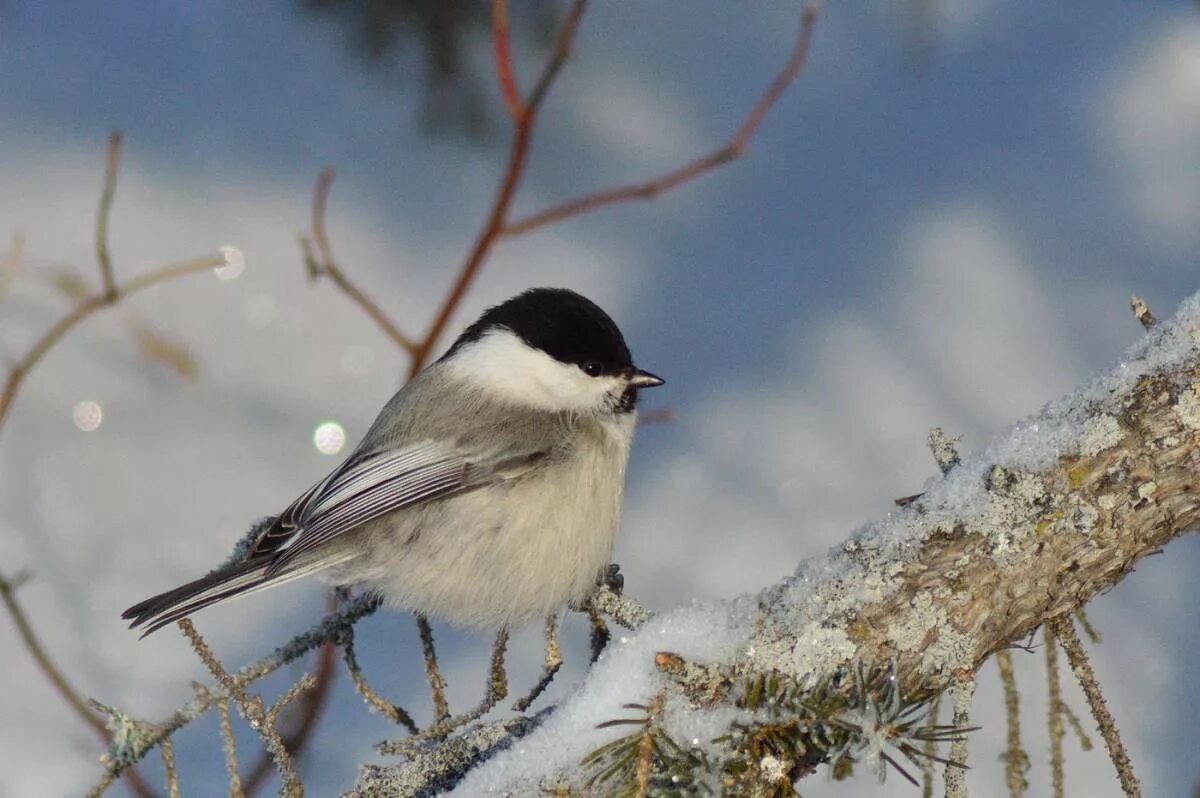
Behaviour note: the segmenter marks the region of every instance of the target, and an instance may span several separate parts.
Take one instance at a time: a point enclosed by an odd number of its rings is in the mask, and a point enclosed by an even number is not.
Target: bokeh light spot
[[[245,257],[241,250],[232,246],[224,246],[219,248],[219,252],[224,260],[224,264],[214,267],[214,273],[221,280],[232,280],[238,278],[243,272],[245,268]]]
[[[318,425],[313,434],[313,443],[317,450],[323,454],[332,455],[336,454],[342,450],[346,441],[345,429],[338,423],[331,420]]]
[[[103,411],[101,405],[94,401],[86,400],[77,403],[74,407],[72,413],[72,418],[75,425],[81,431],[90,432],[99,428],[103,420]]]

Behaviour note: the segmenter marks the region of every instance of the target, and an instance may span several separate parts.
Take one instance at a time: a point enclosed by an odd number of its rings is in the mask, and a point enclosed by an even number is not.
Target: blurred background
[[[568,285],[592,297],[619,321],[640,364],[668,379],[646,406],[673,409],[675,421],[642,428],[634,453],[618,555],[630,593],[654,608],[761,589],[917,490],[936,470],[924,444],[928,427],[940,424],[968,450],[1112,362],[1142,333],[1127,307],[1135,291],[1162,317],[1200,284],[1200,10],[1194,2],[895,0],[830,4],[817,25],[809,67],[774,110],[744,158],[654,201],[614,207],[500,244],[451,326],[532,284]],[[78,4],[5,0],[0,8],[0,243],[23,233],[25,257],[0,302],[0,357],[12,363],[67,309],[69,293],[99,283],[92,242],[107,131],[119,127],[127,137],[109,235],[119,278],[234,244],[246,254],[245,269],[193,276],[148,291],[84,323],[31,374],[0,434],[0,570],[34,574],[19,594],[51,653],[84,694],[154,720],[186,700],[204,667],[172,629],[140,642],[118,617],[130,603],[194,577],[221,561],[253,520],[277,511],[339,461],[400,382],[408,359],[339,291],[306,279],[296,238],[308,228],[313,181],[324,164],[338,169],[328,217],[333,247],[345,271],[414,336],[424,331],[484,217],[507,154],[509,127],[494,75],[486,3],[379,0]],[[643,180],[723,143],[788,55],[799,18],[796,2],[598,3],[588,11],[573,56],[543,111],[517,216],[615,182]],[[1198,544],[1183,539],[1088,609],[1102,635],[1095,661],[1148,796],[1189,796],[1199,780]],[[0,796],[80,795],[99,777],[98,744],[32,665],[7,615],[0,625]],[[231,670],[271,650],[323,614],[322,587],[306,582],[203,613],[196,624]],[[400,736],[340,678],[301,770],[314,796],[346,789],[378,740]],[[359,658],[376,688],[427,721],[431,714],[413,621],[384,611],[360,625]],[[981,671],[970,777],[973,796],[1002,794],[1003,711],[993,664]],[[1033,794],[1047,793],[1044,656],[1016,652]],[[489,639],[436,627],[455,708],[471,706],[483,692]],[[185,794],[218,795],[226,784],[214,718],[176,738]],[[566,5],[548,0],[511,9],[520,85],[530,87]],[[1104,753],[1083,753],[1068,734],[1068,795],[1120,794]],[[805,795],[914,795],[903,779],[830,784],[819,776],[804,783]],[[566,620],[567,665],[554,686],[561,693],[586,672],[586,626],[578,616]],[[539,629],[518,636],[511,650],[515,693],[532,683],[541,655]],[[301,663],[264,686],[274,697],[306,667]],[[1087,707],[1067,674],[1068,700],[1082,717]],[[142,770],[161,784],[161,763],[152,755]],[[252,759],[253,737],[241,730],[243,762]]]

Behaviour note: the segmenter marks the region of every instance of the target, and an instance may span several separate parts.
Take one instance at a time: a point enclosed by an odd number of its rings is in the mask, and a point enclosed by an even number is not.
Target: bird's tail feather
[[[121,617],[131,621],[130,628],[145,627],[142,638],[164,626],[186,617],[204,608],[225,600],[246,595],[295,580],[332,566],[346,559],[322,557],[293,563],[293,567],[277,573],[268,573],[274,558],[255,558],[212,573],[174,589],[147,599],[126,610]]]

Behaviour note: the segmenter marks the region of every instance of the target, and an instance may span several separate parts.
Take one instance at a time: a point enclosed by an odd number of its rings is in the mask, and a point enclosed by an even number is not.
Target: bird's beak
[[[649,388],[663,385],[665,381],[661,378],[647,371],[634,368],[630,374],[629,379],[629,384],[636,388]]]

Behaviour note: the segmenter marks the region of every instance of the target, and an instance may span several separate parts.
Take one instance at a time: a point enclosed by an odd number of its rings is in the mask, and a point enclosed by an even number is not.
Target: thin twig
[[[1011,651],[1003,649],[995,654],[1003,688],[1007,729],[1006,748],[1004,755],[1006,782],[1011,798],[1019,798],[1024,795],[1029,786],[1026,776],[1030,765],[1028,756],[1021,743],[1020,730],[1019,700]]]
[[[101,294],[88,297],[80,302],[45,333],[11,369],[0,396],[0,428],[4,422],[20,387],[30,371],[52,347],[78,324],[113,302]],[[121,299],[157,284],[185,275],[212,269],[225,263],[224,257],[208,257],[165,266],[130,280],[118,287],[117,301]]]
[[[317,655],[313,688],[304,693],[299,722],[289,731],[281,734],[284,747],[297,758],[312,735],[331,691],[335,667],[335,657],[337,646],[332,642],[326,642]],[[274,771],[273,758],[269,750],[264,750],[244,780],[244,790],[249,795],[253,795],[267,783],[267,777]]]
[[[948,759],[944,773],[944,781],[946,798],[967,798],[966,770],[968,749],[968,735],[960,734],[952,740]],[[951,695],[953,702],[952,725],[960,729],[969,727],[971,704],[976,684],[973,674],[966,673],[959,675],[951,689]]]
[[[1046,661],[1048,692],[1048,726],[1050,742],[1050,763],[1052,782],[1052,798],[1064,798],[1063,738],[1065,733],[1063,723],[1061,684],[1058,666],[1056,636],[1051,625],[1047,624],[1044,629],[1044,643],[1046,651]]]
[[[514,122],[519,122],[524,114],[525,110],[516,81],[512,58],[509,32],[507,0],[492,0],[492,22],[493,42],[497,72],[503,97],[510,116]]]
[[[626,629],[635,630],[639,628],[653,617],[653,613],[627,596],[619,595],[606,585],[602,585],[595,592],[591,598],[591,602],[596,609],[608,616]]]
[[[367,314],[393,342],[410,353],[414,352],[414,344],[369,296],[353,284],[338,265],[333,255],[326,229],[328,198],[334,177],[334,171],[330,166],[320,172],[314,193],[311,226],[312,242],[318,251],[314,254],[308,239],[301,237],[300,243],[309,273],[312,277],[327,276],[345,294]]]
[[[1063,713],[1067,723],[1078,738],[1082,750],[1086,752],[1093,748],[1093,743],[1083,728],[1081,721],[1068,704],[1065,701],[1062,705]]]
[[[229,798],[245,798],[239,773],[236,742],[231,722],[229,700],[224,700],[217,703],[220,732],[223,743],[227,774],[229,779]]]
[[[166,781],[169,798],[180,798],[181,793],[173,742],[172,738],[165,738],[160,745],[160,753],[163,760]]]
[[[1093,644],[1099,644],[1103,641],[1099,632],[1091,623],[1086,611],[1086,607],[1080,606],[1075,613],[1075,617],[1084,633]]]
[[[545,625],[545,658],[542,671],[539,679],[528,693],[513,704],[512,709],[518,712],[524,712],[542,694],[552,681],[563,663],[560,646],[557,635],[557,615],[552,614],[547,617]]]
[[[93,710],[54,662],[40,641],[15,594],[17,588],[28,579],[19,575],[10,580],[0,575],[0,600],[13,621],[24,646],[34,660],[38,668],[49,681],[54,689],[80,718],[94,731],[102,743],[108,744],[109,733],[105,723]],[[149,798],[155,794],[137,770],[131,769],[124,774],[130,787],[137,796]]]
[[[446,696],[446,682],[439,669],[432,628],[425,616],[418,614],[416,617],[426,671],[432,697],[434,712],[434,724],[442,723],[451,716]]]
[[[299,659],[313,650],[330,642],[340,640],[348,627],[377,610],[382,603],[378,595],[368,593],[355,598],[304,632],[300,633],[270,654],[240,669],[233,678],[241,686],[247,686]],[[179,708],[165,720],[153,725],[153,731],[123,745],[110,762],[102,779],[88,795],[99,795],[120,775],[143,758],[164,739],[204,714],[217,705],[235,696],[223,690],[211,690],[201,685],[196,685],[196,696]]]
[[[119,293],[114,273],[108,242],[108,231],[109,221],[119,167],[120,149],[123,135],[118,131],[114,131],[109,135],[105,165],[104,179],[96,225],[96,251],[102,278],[103,296],[109,303],[117,301]]]
[[[789,59],[729,141],[723,146],[678,168],[649,181],[599,191],[560,204],[505,225],[501,233],[505,237],[512,237],[604,206],[637,199],[652,199],[662,194],[740,157],[770,111],[790,84],[796,79],[803,69],[810,47],[813,29],[820,9],[820,3],[807,3],[802,13],[800,28]]]
[[[402,725],[412,734],[417,734],[419,729],[408,712],[398,705],[392,703],[383,698],[370,686],[362,672],[356,657],[354,646],[354,634],[352,628],[341,646],[348,671],[356,689],[365,700],[395,723]]]
[[[266,733],[260,732],[274,757],[281,776],[280,795],[289,798],[299,798],[304,792],[302,783],[295,769],[294,759],[290,754],[286,745],[279,735],[276,729],[279,714],[302,693],[314,687],[317,681],[310,674],[304,674],[268,711],[265,718]]]
[[[516,125],[508,162],[488,216],[453,284],[428,330],[416,347],[408,375],[413,377],[425,367],[446,327],[506,226],[507,215],[517,188],[523,175],[539,110],[550,88],[568,57],[586,6],[586,0],[575,0],[559,33],[554,50],[525,104],[525,109]]]
[[[611,633],[603,616],[593,601],[589,599],[583,608],[588,617],[590,626],[589,640],[590,644],[590,652],[589,663],[594,664],[599,660],[611,639]]]
[[[1058,638],[1067,656],[1068,661],[1086,697],[1118,776],[1124,794],[1129,798],[1139,798],[1141,794],[1140,785],[1133,772],[1132,764],[1122,740],[1115,720],[1108,709],[1098,681],[1070,619],[1061,616],[1047,623]]]
[[[104,721],[94,713],[88,703],[70,683],[65,676],[57,667],[43,646],[16,597],[15,592],[16,583],[23,583],[24,579],[9,580],[0,575],[0,598],[9,614],[12,618],[23,643],[35,661],[38,667],[47,678],[57,693],[63,698],[76,714],[107,742],[108,734]]]
[[[281,794],[290,796],[303,794],[303,790],[295,770],[293,760],[276,727],[276,721],[280,711],[303,691],[313,686],[315,680],[307,673],[270,709],[265,708],[262,696],[248,694],[243,683],[228,672],[217,658],[189,618],[184,618],[177,621],[178,626],[210,673],[222,687],[237,703],[241,714],[260,736],[273,757],[281,778]]]
[[[443,739],[453,731],[475,721],[490,711],[508,695],[508,684],[505,666],[505,657],[509,636],[506,628],[501,628],[497,634],[494,642],[490,660],[489,679],[484,698],[474,709],[460,715],[449,717],[433,724],[424,731],[409,738],[414,750],[423,742]]]

